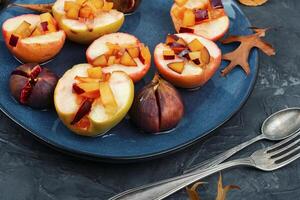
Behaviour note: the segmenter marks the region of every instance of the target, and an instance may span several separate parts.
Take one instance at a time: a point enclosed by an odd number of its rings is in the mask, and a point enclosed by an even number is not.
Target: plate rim
[[[115,156],[100,156],[96,154],[89,152],[85,152],[70,148],[51,141],[46,138],[44,138],[37,134],[32,130],[24,124],[20,122],[6,110],[2,103],[0,103],[0,111],[4,113],[8,118],[28,132],[30,136],[32,136],[38,141],[55,150],[67,155],[71,155],[71,156],[86,160],[97,161],[111,163],[130,163],[134,162],[145,161],[159,158],[178,152],[193,145],[203,139],[208,137],[213,132],[224,124],[232,118],[245,104],[254,90],[254,87],[258,77],[259,67],[258,63],[259,59],[258,50],[253,48],[252,52],[256,57],[254,66],[256,70],[254,76],[254,77],[251,81],[250,86],[245,94],[238,107],[227,117],[220,123],[215,127],[207,131],[201,135],[184,143],[165,150],[154,153],[147,154],[139,156],[121,156],[123,157]],[[236,2],[232,1],[231,2],[245,17],[245,19],[250,26],[252,25],[248,18],[245,14],[240,8]]]

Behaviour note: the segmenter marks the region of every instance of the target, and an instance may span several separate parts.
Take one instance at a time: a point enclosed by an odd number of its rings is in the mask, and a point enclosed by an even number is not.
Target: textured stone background
[[[38,142],[0,112],[0,200],[7,200],[76,200],[105,200],[114,194],[133,187],[177,175],[190,166],[204,160],[257,135],[262,121],[273,112],[289,106],[299,106],[300,102],[300,21],[300,0],[270,0],[267,4],[261,7],[251,8],[241,6],[253,25],[260,27],[272,27],[273,29],[267,37],[268,41],[276,47],[278,54],[274,57],[260,56],[260,73],[254,91],[242,110],[227,123],[216,131],[213,135],[185,150],[162,159],[135,164],[119,165],[96,163],[76,159],[57,152]],[[299,199],[300,193],[300,160],[285,168],[274,172],[265,173],[251,169],[241,168],[232,169],[222,172],[224,183],[240,185],[242,190],[230,192],[228,199],[248,200],[279,199]],[[209,183],[200,190],[204,199],[214,199],[218,174],[205,179]],[[265,146],[266,141],[252,146],[237,156],[247,155],[258,147]],[[184,190],[168,198],[175,200],[186,200],[187,196]]]

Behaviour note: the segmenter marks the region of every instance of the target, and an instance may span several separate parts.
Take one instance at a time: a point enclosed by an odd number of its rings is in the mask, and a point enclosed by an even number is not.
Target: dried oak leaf
[[[228,185],[224,187],[223,186],[222,177],[220,173],[218,184],[218,191],[217,195],[216,200],[225,200],[226,198],[227,193],[231,190],[236,189],[240,190],[240,187],[235,185]]]
[[[243,4],[247,6],[257,6],[265,4],[268,0],[239,0],[240,3]]]
[[[197,191],[198,187],[206,183],[204,182],[196,182],[191,188],[187,187],[186,186],[186,190],[188,194],[190,200],[201,200],[199,195]]]
[[[216,200],[225,200],[226,198],[227,193],[231,190],[235,189],[239,189],[240,191],[240,187],[235,185],[230,185],[223,187],[223,185],[221,173],[219,177],[218,184],[217,195]],[[190,200],[201,200],[199,195],[197,191],[197,189],[202,185],[206,183],[204,182],[196,182],[189,188],[190,187],[186,187],[186,190],[188,194]]]
[[[222,76],[226,76],[231,70],[237,66],[241,66],[247,75],[251,74],[250,73],[250,67],[248,61],[249,54],[251,49],[254,47],[256,47],[263,51],[263,52],[269,56],[275,55],[275,50],[272,46],[272,45],[262,40],[261,37],[264,37],[266,32],[269,29],[262,29],[253,27],[250,29],[253,29],[255,33],[251,35],[241,36],[231,36],[221,41],[223,44],[227,44],[235,42],[240,42],[240,44],[238,48],[231,52],[227,53],[222,56],[222,59],[225,60],[230,61],[229,65],[224,69],[221,72]]]

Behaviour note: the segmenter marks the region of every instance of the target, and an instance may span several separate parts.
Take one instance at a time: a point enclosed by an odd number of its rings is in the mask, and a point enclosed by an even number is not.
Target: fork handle
[[[121,193],[109,199],[110,200],[161,200],[181,189],[189,185],[198,180],[208,176],[212,174],[227,168],[243,165],[246,166],[253,166],[252,162],[250,158],[242,158],[244,159],[239,159],[220,164],[208,169],[191,173],[186,174],[168,179],[132,189]]]
[[[187,173],[199,171],[212,167],[221,163],[233,155],[250,145],[260,140],[265,139],[264,135],[261,134],[254,138],[236,146],[210,159],[204,161],[183,172],[186,173]]]

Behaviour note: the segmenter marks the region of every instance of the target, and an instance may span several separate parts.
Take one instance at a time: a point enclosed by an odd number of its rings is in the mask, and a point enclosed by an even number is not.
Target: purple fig
[[[155,76],[151,83],[150,83],[140,90],[134,100],[133,105],[130,111],[130,115],[133,122],[140,128],[144,131],[150,133],[156,133],[169,130],[175,127],[179,123],[183,116],[184,112],[184,105],[181,97],[177,90],[169,83],[157,75]]]
[[[12,95],[16,100],[22,104],[27,105],[33,108],[40,109],[45,109],[51,107],[53,103],[53,94],[58,78],[55,74],[46,68],[42,68],[39,64],[31,63],[22,65],[17,68],[11,73],[10,82],[10,90]]]

